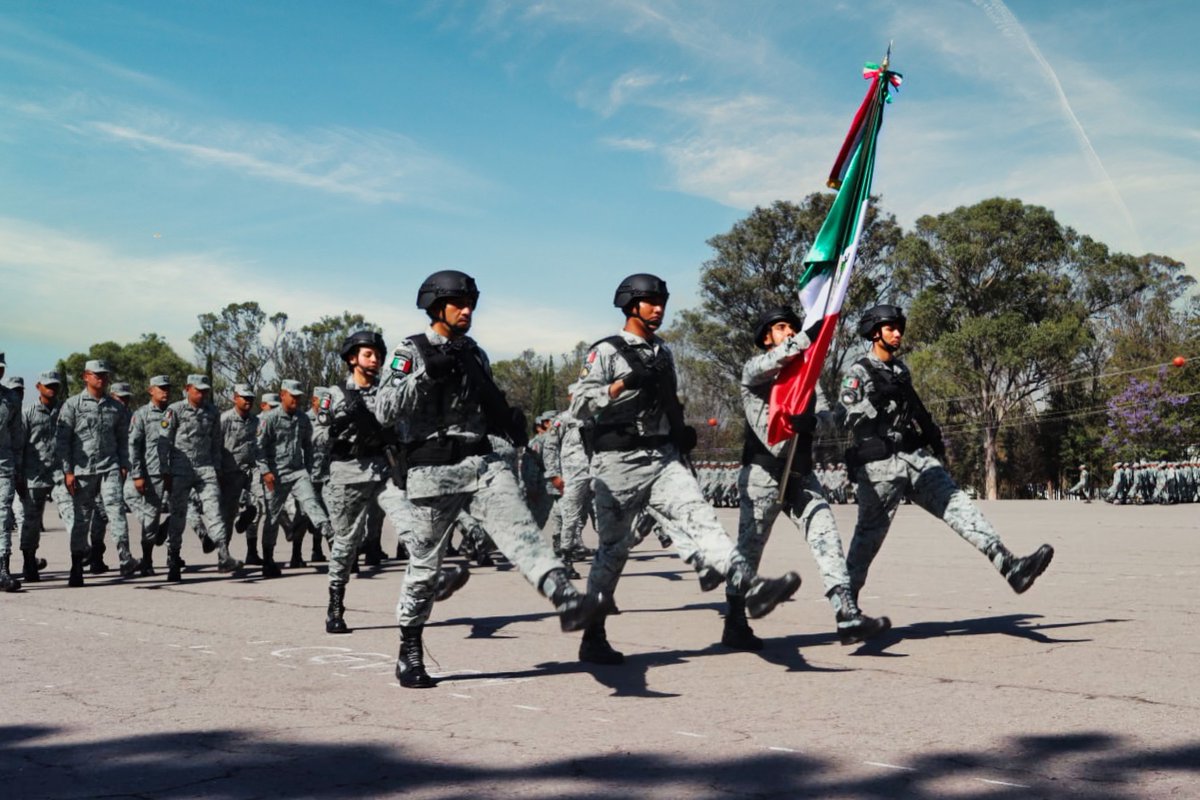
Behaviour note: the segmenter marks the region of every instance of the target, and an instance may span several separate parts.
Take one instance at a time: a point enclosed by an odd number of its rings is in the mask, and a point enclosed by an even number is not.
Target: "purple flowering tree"
[[[1145,458],[1158,459],[1181,455],[1180,449],[1191,441],[1192,425],[1187,413],[1190,395],[1176,392],[1169,389],[1167,367],[1162,367],[1154,377],[1149,379],[1130,378],[1126,388],[1108,400],[1108,429],[1104,437],[1104,446],[1118,458],[1127,459]]]

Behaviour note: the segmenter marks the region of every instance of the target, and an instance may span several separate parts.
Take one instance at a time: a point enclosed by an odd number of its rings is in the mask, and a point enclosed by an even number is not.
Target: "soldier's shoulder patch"
[[[589,353],[587,357],[587,363],[589,364],[593,363],[597,357],[597,350],[593,349]]]
[[[857,378],[853,376],[848,376],[843,379],[842,385],[844,388],[851,389],[858,389],[861,385],[861,381]]]
[[[406,355],[401,353],[395,353],[392,359],[390,367],[393,372],[406,375],[411,372],[413,364],[412,359]]]
[[[327,394],[322,396],[319,407],[323,411],[327,411],[331,408],[332,404],[332,397]]]

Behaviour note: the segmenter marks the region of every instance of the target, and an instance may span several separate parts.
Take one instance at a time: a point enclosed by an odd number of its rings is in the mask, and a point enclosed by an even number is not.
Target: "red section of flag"
[[[879,77],[872,78],[868,91],[856,113],[849,130],[833,166],[827,183],[829,187],[836,189],[840,187],[846,171],[850,157],[856,150],[866,130],[869,110],[876,93]]]
[[[798,357],[786,365],[776,379],[769,398],[768,419],[768,446],[792,437],[795,433],[790,420],[791,416],[803,413],[813,395],[825,357],[832,341],[840,314],[835,313],[825,317],[815,342]]]

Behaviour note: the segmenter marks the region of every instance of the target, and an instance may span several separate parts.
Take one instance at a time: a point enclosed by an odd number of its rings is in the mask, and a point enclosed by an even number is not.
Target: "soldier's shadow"
[[[1042,644],[1085,643],[1093,640],[1089,638],[1056,638],[1048,635],[1046,631],[1095,625],[1128,622],[1128,619],[1112,618],[1069,622],[1047,623],[1036,623],[1044,616],[1036,614],[1009,614],[961,620],[919,622],[895,628],[877,638],[861,644],[853,654],[864,656],[907,657],[903,654],[891,653],[887,650],[901,642],[946,637],[993,635],[1011,636]],[[825,643],[836,640],[836,634],[828,634],[816,637],[801,637],[800,646]]]

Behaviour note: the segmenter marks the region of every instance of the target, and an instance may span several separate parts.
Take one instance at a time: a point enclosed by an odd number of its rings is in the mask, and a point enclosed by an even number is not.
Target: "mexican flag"
[[[820,328],[815,341],[802,355],[784,367],[773,386],[769,402],[768,444],[774,445],[795,435],[789,417],[803,412],[811,400],[841,312],[866,218],[875,159],[877,137],[882,124],[884,105],[890,101],[890,87],[900,88],[901,76],[888,70],[886,59],[883,65],[867,64],[863,72],[864,78],[872,82],[856,114],[830,175],[829,186],[838,190],[837,196],[803,263],[805,268],[798,282],[799,297],[803,312],[805,331],[820,322]]]

